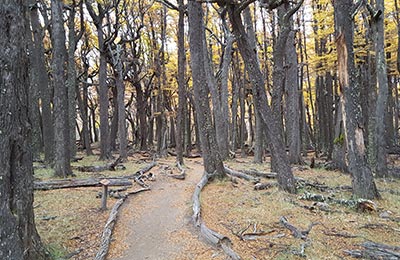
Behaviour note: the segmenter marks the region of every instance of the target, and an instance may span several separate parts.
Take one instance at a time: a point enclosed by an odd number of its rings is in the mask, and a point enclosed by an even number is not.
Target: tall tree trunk
[[[186,90],[185,86],[186,84],[185,80],[186,70],[185,39],[184,23],[185,9],[183,0],[179,0],[178,3],[179,7],[178,30],[178,74],[177,78],[178,82],[178,103],[176,135],[176,143],[177,161],[181,164],[183,164],[183,152],[184,146],[185,126],[185,122],[184,118],[186,105]]]
[[[192,71],[194,95],[197,117],[197,124],[199,127],[200,140],[205,170],[208,174],[214,174],[218,177],[224,176],[223,164],[218,151],[218,147],[216,139],[215,129],[212,124],[211,119],[211,110],[209,104],[209,100],[208,96],[209,92],[209,87],[204,80],[206,76],[205,61],[205,56],[207,52],[204,44],[205,30],[203,20],[203,11],[201,3],[193,0],[188,1],[189,27],[189,39],[191,59],[191,67]]]
[[[116,151],[116,143],[118,131],[118,120],[119,116],[118,105],[118,101],[119,101],[117,97],[118,96],[117,92],[118,92],[117,86],[113,86],[112,89],[112,95],[113,95],[112,99],[112,103],[113,109],[111,122],[110,129],[110,137],[109,135],[110,147],[111,151]]]
[[[388,89],[388,83],[386,59],[384,47],[385,47],[384,38],[384,0],[376,0],[376,9],[381,11],[381,15],[373,17],[375,30],[375,39],[376,69],[378,88],[378,94],[375,115],[375,133],[374,144],[370,144],[375,147],[374,151],[376,152],[376,165],[373,167],[377,176],[381,177],[385,177],[388,175],[387,162],[386,133],[385,135],[386,125],[385,118],[387,113]]]
[[[253,89],[254,102],[257,110],[259,110],[267,132],[267,137],[271,145],[271,151],[276,161],[276,167],[278,175],[278,183],[282,189],[291,193],[295,193],[296,191],[294,176],[289,165],[280,131],[279,121],[277,117],[271,117],[272,113],[271,107],[269,105],[267,98],[263,76],[257,63],[256,53],[249,47],[250,44],[241,19],[240,12],[235,5],[229,5],[229,14],[233,30],[236,37],[239,50],[244,61],[246,69],[252,83]]]
[[[363,131],[362,127],[360,106],[357,102],[359,97],[359,88],[355,76],[356,72],[355,69],[353,45],[353,21],[351,15],[351,11],[353,8],[352,1],[342,0],[337,0],[334,2],[335,16],[335,24],[337,36],[336,44],[338,56],[338,74],[340,87],[343,95],[344,107],[344,125],[347,147],[349,163],[349,170],[352,175],[352,180],[353,196],[359,198],[364,198],[371,199],[380,197],[373,179],[372,171],[367,164],[366,159]]]
[[[118,126],[119,148],[119,153],[120,157],[124,162],[127,158],[127,140],[126,127],[125,100],[125,87],[123,79],[123,67],[122,54],[121,56],[122,49],[120,45],[117,45],[116,58],[116,78],[117,98],[118,120]]]
[[[45,54],[39,52],[37,45],[40,44],[36,40],[34,36],[35,32],[32,34],[29,27],[27,27],[27,35],[29,52],[30,64],[36,64],[34,66],[30,66],[29,73],[30,84],[29,95],[30,100],[29,113],[29,117],[32,123],[32,154],[34,159],[38,159],[42,150],[42,138],[40,124],[40,115],[39,104],[40,88],[39,90],[40,82],[40,75],[39,66],[36,66],[40,61],[40,56]],[[35,12],[37,14],[37,8],[31,8],[30,13],[30,18],[31,20],[35,18]],[[36,2],[29,1],[29,5],[34,5]],[[32,28],[34,31],[41,28]]]
[[[77,80],[76,73],[75,56],[76,44],[75,21],[75,12],[76,14],[75,5],[75,0],[73,2],[68,20],[68,50],[67,54],[68,60],[67,79],[66,84],[68,92],[69,125],[70,131],[69,135],[70,141],[70,152],[72,158],[76,155],[76,119],[76,95]],[[83,12],[83,10],[80,11]]]
[[[287,125],[286,129],[288,137],[289,149],[289,163],[300,164],[303,162],[301,155],[301,147],[300,130],[301,132],[300,117],[299,90],[298,67],[297,55],[295,45],[295,35],[294,31],[290,31],[286,45],[286,81],[285,85],[287,90],[287,116],[286,121]]]
[[[98,1],[97,4],[98,14],[95,13],[92,6],[92,1],[87,0],[86,3],[87,9],[95,24],[97,31],[99,53],[99,74],[98,78],[99,82],[99,86],[98,90],[100,111],[100,159],[105,160],[111,158],[110,140],[109,125],[109,115],[108,111],[109,103],[108,96],[107,73],[107,62],[106,58],[107,50],[105,45],[105,41],[103,27],[103,19],[105,15],[105,10]]]
[[[52,98],[51,93],[51,87],[49,83],[46,65],[45,62],[45,58],[43,42],[43,30],[41,26],[39,21],[39,17],[37,8],[33,8],[30,13],[31,22],[31,26],[33,31],[33,36],[35,44],[35,49],[33,53],[37,58],[35,65],[31,68],[37,70],[38,76],[38,81],[40,94],[42,115],[41,117],[43,145],[44,147],[45,162],[48,164],[54,161],[54,131],[52,109],[51,102]]]
[[[55,133],[55,163],[54,167],[56,176],[65,177],[72,174],[72,171],[70,165],[70,137],[69,133],[70,131],[68,101],[68,91],[66,83],[66,59],[67,52],[65,44],[66,40],[63,20],[62,3],[60,0],[51,0],[52,22],[52,39],[53,53],[52,66],[53,74],[54,96]]]
[[[27,42],[25,37],[30,37],[26,34],[28,25],[26,3],[21,0],[7,0],[0,2],[0,43],[2,50],[0,54],[0,112],[0,150],[0,192],[1,196],[0,205],[0,258],[6,260],[14,260],[49,259],[45,252],[35,226],[33,206],[33,172],[31,146],[31,132],[30,128],[28,96],[29,90]],[[30,64],[34,67],[38,64]]]

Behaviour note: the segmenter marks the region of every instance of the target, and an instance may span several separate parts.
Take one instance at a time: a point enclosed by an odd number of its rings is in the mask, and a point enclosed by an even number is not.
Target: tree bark
[[[185,12],[183,0],[179,0],[178,3],[179,7],[178,30],[178,73],[177,77],[178,85],[178,107],[177,116],[176,139],[176,143],[177,161],[179,164],[183,164],[183,156],[185,129],[185,122],[184,118],[186,105],[186,87],[185,89],[186,81],[185,83],[186,68],[185,40],[184,21]]]
[[[209,87],[205,81],[206,73],[205,64],[206,50],[204,44],[205,30],[203,20],[203,11],[201,3],[193,0],[188,1],[189,25],[189,39],[191,59],[191,65],[193,81],[194,96],[197,118],[197,124],[199,128],[200,141],[204,164],[205,171],[210,174],[216,174],[216,176],[220,177],[224,176],[224,170],[222,161],[218,151],[218,147],[216,139],[215,129],[212,124],[211,119],[211,113],[208,96],[209,92]]]
[[[36,64],[31,68],[37,70],[41,104],[42,116],[41,114],[42,130],[42,137],[44,150],[45,162],[48,164],[53,162],[54,156],[54,129],[53,122],[54,122],[52,113],[51,102],[52,97],[51,94],[51,88],[49,84],[48,76],[45,61],[45,52],[43,44],[43,29],[40,24],[39,20],[39,16],[37,8],[33,8],[30,13],[31,22],[31,26],[33,31],[33,36],[35,44],[35,49],[32,55],[37,56]]]
[[[380,197],[373,179],[372,171],[367,164],[365,151],[363,131],[362,127],[360,105],[358,104],[359,92],[359,86],[357,86],[353,46],[353,21],[351,15],[351,11],[353,8],[352,1],[340,0],[334,1],[335,17],[335,24],[337,36],[336,43],[338,58],[338,73],[339,83],[343,97],[344,105],[344,125],[347,147],[349,163],[349,170],[352,176],[353,197],[360,198],[372,199]]]
[[[375,30],[375,35],[374,39],[376,58],[376,71],[378,87],[378,94],[375,113],[375,133],[374,144],[369,144],[375,147],[374,152],[375,150],[376,164],[372,167],[378,177],[385,177],[388,175],[387,160],[386,126],[386,120],[388,97],[388,85],[387,68],[385,52],[384,33],[384,0],[376,0],[376,10],[383,12],[378,17],[374,16],[373,18]]]
[[[67,52],[65,44],[66,40],[63,20],[62,3],[60,0],[51,0],[52,22],[52,34],[53,56],[52,63],[54,92],[54,104],[55,126],[55,166],[54,164],[55,175],[64,178],[72,174],[70,163],[70,133],[68,101],[68,91],[66,83],[66,70]]]
[[[267,98],[263,76],[257,62],[257,58],[255,52],[250,47],[249,41],[240,16],[240,12],[235,5],[229,5],[229,14],[234,33],[237,39],[238,48],[245,63],[245,66],[251,81],[253,89],[253,96],[255,105],[257,110],[260,111],[261,117],[266,127],[268,141],[270,139],[271,149],[272,153],[276,159],[276,165],[278,176],[278,182],[281,188],[286,191],[294,194],[296,191],[294,176],[288,163],[284,145],[280,131],[279,123],[277,117],[271,117],[272,113],[271,107],[269,105]]]
[[[30,146],[31,138],[31,123],[29,119],[29,108],[28,99],[29,88],[27,42],[26,40],[28,24],[26,2],[21,0],[8,0],[0,2],[0,45],[3,49],[0,53],[0,112],[0,147],[1,151],[0,156],[0,194],[1,198],[0,205],[0,258],[7,260],[20,259],[24,260],[37,259],[50,259],[44,249],[35,227],[33,207],[33,176],[32,155]]]

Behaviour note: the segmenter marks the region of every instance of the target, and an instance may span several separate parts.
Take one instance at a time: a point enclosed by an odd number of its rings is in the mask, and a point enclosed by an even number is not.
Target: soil
[[[254,190],[254,183],[235,178],[228,178],[211,182],[205,187],[201,194],[202,217],[208,227],[231,239],[233,249],[244,259],[351,259],[344,250],[360,249],[363,242],[370,241],[396,246],[400,240],[400,179],[375,179],[382,196],[382,200],[375,200],[376,209],[369,211],[360,211],[355,208],[331,202],[319,203],[308,200],[305,194],[318,194],[338,200],[351,200],[351,192],[344,188],[352,183],[350,176],[336,171],[328,171],[319,166],[312,169],[307,166],[293,166],[295,176],[320,186],[326,185],[329,189],[320,189],[310,186],[299,186],[298,194],[288,194],[278,189],[275,179],[262,179],[261,182],[271,184],[268,190]],[[159,160],[158,165],[150,171],[157,177],[155,181],[145,180],[152,190],[130,196],[122,206],[112,237],[111,247],[107,259],[119,260],[132,259],[170,260],[205,259],[226,259],[226,255],[218,249],[204,242],[198,229],[194,227],[191,217],[192,213],[192,194],[203,173],[202,158],[186,159],[186,180],[178,180],[167,176],[172,173],[177,174],[181,173],[175,166],[175,157]],[[100,188],[81,188],[60,190],[35,192],[35,209],[36,221],[40,235],[53,254],[55,259],[66,259],[68,255],[74,254],[69,259],[80,260],[93,258],[98,250],[102,231],[115,199],[110,199],[108,211],[99,211],[100,199],[96,198]],[[130,174],[142,168],[152,159],[148,157],[144,162],[142,154],[135,154],[125,163],[126,169],[113,172],[103,172],[100,176],[114,176]],[[264,164],[254,164],[251,157],[228,160],[225,164],[235,170],[254,169],[265,172],[270,172],[269,157]],[[283,216],[295,227],[305,231],[311,223],[315,224],[305,240],[296,238],[279,221]],[[86,165],[105,164],[96,160],[97,157],[89,157],[79,164]],[[36,178],[47,179],[51,174],[45,170],[35,172]],[[93,177],[93,173],[78,173],[81,178]],[[140,189],[139,185],[133,184],[132,191]],[[396,157],[393,163],[398,163],[400,159]],[[318,165],[324,164],[318,160]]]
[[[211,257],[217,258],[222,253],[201,241],[198,233],[195,229],[191,217],[192,212],[191,205],[191,198],[195,187],[202,175],[203,167],[200,163],[200,160],[186,160],[186,180],[178,180],[167,176],[172,170],[175,175],[179,173],[178,169],[172,167],[175,158],[165,160],[160,160],[158,168],[153,172],[156,176],[156,182],[148,182],[151,186],[151,191],[139,194],[130,198],[125,202],[117,223],[108,259],[128,260],[135,259],[193,259],[203,256],[205,260]]]

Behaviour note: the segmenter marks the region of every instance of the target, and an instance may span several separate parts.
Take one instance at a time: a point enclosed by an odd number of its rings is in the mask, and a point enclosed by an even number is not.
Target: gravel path
[[[197,162],[187,160],[187,176],[185,180],[177,180],[165,176],[165,174],[156,169],[157,181],[148,183],[151,185],[151,191],[138,194],[129,199],[124,206],[123,211],[119,218],[117,225],[111,252],[108,259],[128,260],[155,259],[196,259],[196,251],[215,251],[198,240],[198,234],[194,229],[191,219],[191,199],[193,192],[195,186],[200,179],[204,168]],[[118,249],[120,244],[128,245],[126,250]],[[159,163],[164,164],[173,165],[173,161],[170,160]],[[175,174],[179,173],[175,170]]]

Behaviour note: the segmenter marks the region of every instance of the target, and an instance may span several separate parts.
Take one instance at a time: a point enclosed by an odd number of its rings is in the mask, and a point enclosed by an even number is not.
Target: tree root
[[[111,241],[112,233],[114,226],[117,220],[118,211],[120,207],[125,201],[128,196],[134,194],[136,194],[140,192],[150,190],[149,188],[145,188],[136,191],[128,192],[125,197],[119,199],[114,205],[111,211],[108,219],[103,231],[102,236],[100,248],[96,255],[94,259],[97,260],[104,260],[106,257],[108,253],[109,247]]]
[[[184,180],[186,177],[186,172],[184,168],[183,168],[179,162],[177,162],[177,168],[181,171],[180,174],[170,174],[166,176],[173,178],[180,180]]]
[[[204,238],[214,246],[221,247],[226,254],[231,258],[229,259],[237,260],[241,259],[239,255],[232,250],[231,246],[231,242],[229,238],[218,233],[208,228],[203,221],[201,217],[201,213],[200,194],[202,190],[208,182],[208,174],[205,172],[199,183],[196,185],[195,190],[192,197],[193,205],[193,214],[192,218],[196,227],[200,228],[200,231]]]

